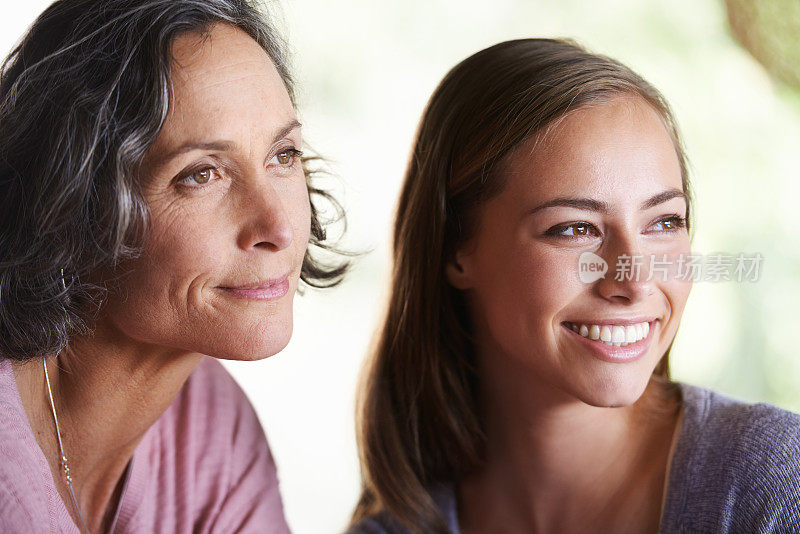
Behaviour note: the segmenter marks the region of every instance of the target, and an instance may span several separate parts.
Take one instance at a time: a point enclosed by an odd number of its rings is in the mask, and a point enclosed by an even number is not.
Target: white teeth
[[[598,340],[600,337],[600,329],[598,325],[592,325],[590,329],[589,330],[589,335],[588,337],[593,340]]]
[[[598,340],[610,346],[620,347],[635,343],[647,337],[649,333],[649,322],[643,322],[633,325],[604,325],[567,323],[570,329],[584,337],[594,340]]]
[[[620,343],[625,341],[625,328],[620,326],[612,326],[612,342],[616,343]]]
[[[625,329],[625,341],[628,343],[632,343],[641,338],[637,336],[635,325],[628,325]]]
[[[600,340],[607,343],[610,343],[612,339],[611,332],[611,328],[609,328],[609,327],[605,325],[601,327],[600,332]]]

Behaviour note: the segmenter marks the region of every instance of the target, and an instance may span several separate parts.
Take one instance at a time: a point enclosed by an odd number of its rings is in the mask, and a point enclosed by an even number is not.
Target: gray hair
[[[0,69],[0,356],[20,361],[62,350],[71,336],[89,331],[116,265],[139,254],[148,223],[148,210],[136,179],[143,156],[163,126],[170,105],[171,44],[179,34],[189,31],[206,32],[214,23],[223,22],[243,30],[265,50],[274,63],[294,102],[284,43],[267,20],[259,6],[247,0],[59,0],[43,11]],[[340,207],[329,194],[311,185],[311,173],[304,159],[311,205],[311,240],[302,265],[301,280],[314,288],[338,284],[349,264],[325,265],[311,256],[312,247],[335,250],[325,242],[325,228],[313,199],[331,201],[335,213],[343,217]]]

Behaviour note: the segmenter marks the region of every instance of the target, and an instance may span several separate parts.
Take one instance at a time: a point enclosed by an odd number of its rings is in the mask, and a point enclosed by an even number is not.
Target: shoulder
[[[384,511],[365,518],[353,525],[347,530],[346,534],[411,534],[411,531],[390,514]],[[428,487],[427,491],[450,530],[451,534],[459,534],[454,486],[450,483],[438,483]]]
[[[685,516],[693,516],[699,530],[716,529],[732,525],[744,530],[772,532],[791,527],[800,527],[800,415],[765,403],[747,403],[722,394],[682,383],[681,388],[684,401],[684,418],[673,458],[670,479],[671,505],[678,504]]]
[[[191,468],[194,481],[194,490],[205,513],[214,510],[214,514],[203,519],[215,529],[235,531],[247,530],[261,524],[260,530],[272,532],[287,532],[278,483],[277,469],[264,432],[253,407],[240,387],[219,361],[207,356],[198,365],[173,403],[159,422],[158,431],[162,439],[184,457],[182,468]]]
[[[345,534],[410,534],[409,530],[401,525],[389,515],[384,512],[363,519],[348,529]]]
[[[39,450],[29,426],[24,411],[19,401],[9,360],[0,360],[0,440],[0,532],[28,532],[47,531],[50,519],[50,504],[47,498],[46,479],[43,473],[43,466],[37,454]]]
[[[799,491],[798,483],[800,472],[800,415],[766,403],[747,403],[722,394],[693,386],[684,385],[682,389],[684,396],[684,417],[688,418],[682,429],[687,432],[686,439],[694,441],[695,453],[709,459],[722,457],[728,469],[742,470],[777,489],[785,486],[786,490]]]
[[[42,476],[41,469],[34,452],[25,444],[20,441],[14,432],[9,432],[5,425],[0,424],[0,532],[37,532],[37,526],[44,530],[43,526],[48,525],[50,520],[50,508],[47,496],[45,480]],[[0,402],[0,409],[4,408]]]

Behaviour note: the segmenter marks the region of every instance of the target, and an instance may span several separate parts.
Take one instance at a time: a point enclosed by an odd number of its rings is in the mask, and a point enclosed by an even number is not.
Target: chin
[[[234,328],[229,328],[215,336],[216,340],[209,343],[201,343],[203,350],[196,351],[219,359],[241,361],[255,361],[265,359],[282,351],[288,344],[291,338],[293,327],[293,315],[289,313],[278,317],[273,316],[268,320],[262,319],[251,324],[241,322]],[[209,333],[205,333],[206,338]]]
[[[633,405],[641,398],[648,384],[650,375],[644,376],[628,371],[607,372],[604,376],[597,376],[583,384],[576,396],[586,404],[597,407],[624,407]]]

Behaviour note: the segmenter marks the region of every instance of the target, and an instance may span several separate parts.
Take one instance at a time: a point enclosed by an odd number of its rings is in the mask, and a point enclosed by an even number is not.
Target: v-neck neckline
[[[124,531],[140,504],[143,497],[147,479],[147,459],[150,455],[152,439],[151,435],[159,424],[160,417],[146,432],[134,450],[124,472],[125,477],[111,526],[107,532],[111,534]],[[11,361],[4,358],[0,363],[0,376],[7,375],[10,387],[13,391],[13,401],[20,417],[25,426],[25,437],[33,447],[37,461],[50,491],[55,500],[58,525],[64,524],[65,520],[74,526],[76,532],[80,532],[80,528],[75,523],[57,489],[54,476],[47,458],[36,440],[25,410],[15,379]]]
[[[680,382],[676,382],[680,389],[681,395],[681,407],[672,437],[667,463],[662,501],[660,511],[658,532],[668,532],[665,528],[671,519],[667,508],[673,502],[680,482],[672,476],[677,470],[676,465],[688,462],[690,457],[689,450],[692,444],[686,444],[687,429],[691,422],[698,417],[696,404],[696,399],[699,395],[699,388]],[[451,534],[461,534],[460,526],[458,520],[458,507],[455,483],[434,487],[431,492],[434,499],[440,504],[440,509],[447,522],[456,529]]]

